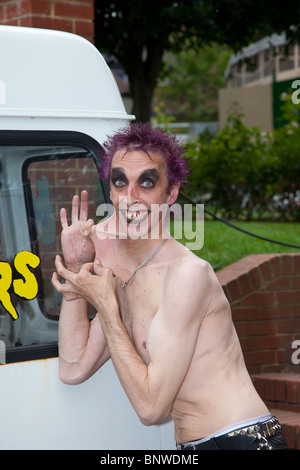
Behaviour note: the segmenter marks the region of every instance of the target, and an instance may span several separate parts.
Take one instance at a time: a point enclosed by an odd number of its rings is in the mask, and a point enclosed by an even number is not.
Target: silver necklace
[[[170,237],[170,233],[169,236],[163,240],[156,250],[140,265],[138,266],[127,280],[122,283],[122,288],[125,289],[127,285],[132,279],[134,277],[138,270],[145,266],[150,260],[154,258],[154,257],[163,246]]]

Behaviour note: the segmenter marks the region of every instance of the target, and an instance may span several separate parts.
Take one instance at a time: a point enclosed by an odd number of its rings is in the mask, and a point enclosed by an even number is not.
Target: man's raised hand
[[[94,222],[92,219],[88,219],[88,194],[85,189],[81,194],[81,200],[79,200],[79,196],[75,195],[72,200],[71,221],[70,225],[68,224],[66,208],[62,208],[60,212],[60,218],[62,227],[61,240],[62,251],[65,262],[68,269],[74,272],[79,272],[82,265],[93,261],[95,256],[95,250],[94,245],[89,236]]]

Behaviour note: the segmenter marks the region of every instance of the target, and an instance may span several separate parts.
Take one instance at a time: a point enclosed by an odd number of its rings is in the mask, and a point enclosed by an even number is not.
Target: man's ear
[[[169,194],[168,205],[170,205],[174,204],[177,199],[179,193],[180,187],[180,182],[177,182],[173,184],[169,190]]]

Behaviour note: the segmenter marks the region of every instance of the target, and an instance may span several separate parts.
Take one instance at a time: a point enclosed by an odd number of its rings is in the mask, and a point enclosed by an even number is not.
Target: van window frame
[[[98,141],[86,134],[75,131],[54,131],[40,130],[36,131],[32,130],[0,130],[0,138],[1,146],[48,146],[79,147],[86,150],[91,151],[97,168],[99,167],[101,160],[101,152],[103,149]],[[13,348],[9,348],[6,352],[5,364],[58,357],[58,342],[24,346],[18,346]],[[100,184],[102,188],[105,201],[108,202],[110,201],[108,184],[99,177]],[[22,179],[27,166],[27,161],[22,170]],[[26,207],[28,217],[32,208]]]

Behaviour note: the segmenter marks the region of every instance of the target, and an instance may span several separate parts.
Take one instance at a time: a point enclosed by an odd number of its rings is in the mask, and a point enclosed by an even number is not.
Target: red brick
[[[7,19],[19,18],[20,17],[31,14],[31,1],[29,0],[18,0],[20,1],[10,2],[6,4],[6,13]]]
[[[277,256],[272,258],[269,262],[270,262],[270,266],[273,273],[273,276],[276,277],[280,275],[281,273],[281,266],[280,255]]]
[[[274,280],[267,284],[267,289],[270,290],[283,290],[290,289],[292,286],[292,278],[287,276],[288,277],[280,277]]]
[[[232,315],[234,322],[251,320],[256,321],[261,319],[262,317],[262,311],[261,313],[262,308],[259,306],[251,307],[237,306],[233,306],[232,309]]]
[[[240,291],[238,282],[236,280],[232,280],[227,286],[228,290],[229,290],[230,302],[235,302],[236,300],[240,300],[241,296],[241,291]]]
[[[235,328],[238,336],[240,338],[244,336],[245,327],[246,326],[242,323],[238,324],[235,324]]]
[[[275,296],[274,292],[270,291],[258,291],[260,292],[255,292],[249,295],[243,299],[243,305],[273,305],[275,302]]]
[[[265,380],[264,385],[264,399],[272,401],[275,401],[276,392],[275,389],[275,382],[272,380]]]
[[[5,13],[4,5],[0,5],[0,20],[3,25],[3,22],[5,19],[6,18]]]
[[[54,15],[62,17],[83,19],[94,20],[94,9],[92,5],[69,3],[59,1],[55,3]]]
[[[298,403],[299,395],[300,384],[296,382],[292,381],[288,381],[286,384],[287,401],[291,403]]]
[[[283,333],[289,333],[294,334],[292,333],[300,332],[300,324],[298,319],[288,319],[284,320],[278,320],[276,323],[278,328],[278,332]]]
[[[277,292],[276,295],[277,301],[279,304],[283,304],[287,303],[292,304],[300,303],[300,290],[288,290],[290,291],[281,292]]]
[[[33,18],[33,22],[32,22],[34,27],[45,29],[52,29],[56,30],[69,32],[73,32],[73,22],[69,20],[65,19],[51,18],[46,17],[34,16]]]
[[[52,11],[52,4],[51,0],[47,1],[48,0],[34,0],[32,3],[32,13],[34,14],[41,15],[39,14],[44,15],[50,16]]]
[[[293,271],[293,256],[291,255],[283,254],[281,258],[282,268],[281,272],[283,273],[281,274],[291,274]]]
[[[242,296],[243,296],[249,293],[252,289],[250,278],[249,279],[248,273],[243,273],[245,274],[241,274],[237,279],[240,291],[241,291]]]
[[[261,366],[265,364],[272,364],[276,363],[276,353],[273,349],[272,351],[265,351],[255,352],[257,351],[247,352],[247,350],[244,354],[245,361],[248,367],[249,366],[257,365]]]
[[[284,367],[291,367],[291,342],[300,335],[300,273],[296,272],[296,276],[292,274],[293,269],[300,268],[300,256],[292,254],[284,254],[280,255],[251,255],[217,273],[224,290],[227,294],[231,304],[233,320],[240,339],[247,367],[250,371],[263,370],[280,370]]]
[[[258,351],[262,349],[262,338],[260,337],[241,337],[240,339],[241,347],[243,352],[248,351]]]
[[[2,24],[14,26],[19,26],[19,20],[17,19],[6,19],[6,21]]]
[[[292,278],[293,288],[295,289],[299,289],[300,291],[300,276],[295,276]]]
[[[298,426],[297,429],[295,443],[295,449],[299,450],[300,448],[300,426]]]
[[[286,424],[283,425],[283,429],[282,431],[287,443],[288,447],[291,449],[295,449],[296,444],[295,427],[286,423]]]
[[[293,305],[295,306],[291,306],[291,309],[293,313],[293,317],[295,318],[299,318],[297,319],[300,320],[300,306],[298,305]]]
[[[286,348],[290,343],[290,339],[291,341],[290,335],[284,335],[276,334],[278,335],[264,336],[262,339],[262,348],[265,349],[275,349]]]
[[[292,306],[288,304],[280,305],[276,304],[278,305],[264,305],[262,308],[262,312],[261,317],[262,319],[266,319],[275,320],[279,318],[293,318],[293,311]]]
[[[284,380],[277,380],[279,381],[275,381],[275,388],[274,399],[275,401],[284,402],[286,401],[286,384]]]
[[[271,268],[269,261],[267,261],[263,263],[257,268],[260,270],[261,278],[262,278],[264,282],[269,282],[269,280],[275,277]]]
[[[18,19],[18,26],[27,27],[32,27],[32,17],[31,15],[29,16],[23,17]]]
[[[84,21],[75,20],[75,26],[74,33],[83,37],[90,38],[92,38],[94,35],[94,22]]]
[[[286,365],[290,365],[291,361],[291,356],[288,351],[289,347],[289,343],[287,343],[284,349],[278,350],[277,351],[277,363],[281,365],[278,370],[280,371]]]
[[[294,265],[294,274],[299,275],[300,273],[300,253],[296,253],[293,255]]]
[[[263,335],[276,334],[277,330],[277,324],[273,322],[267,321],[262,321],[258,322],[252,322],[247,324],[247,335],[251,336],[252,335]]]

